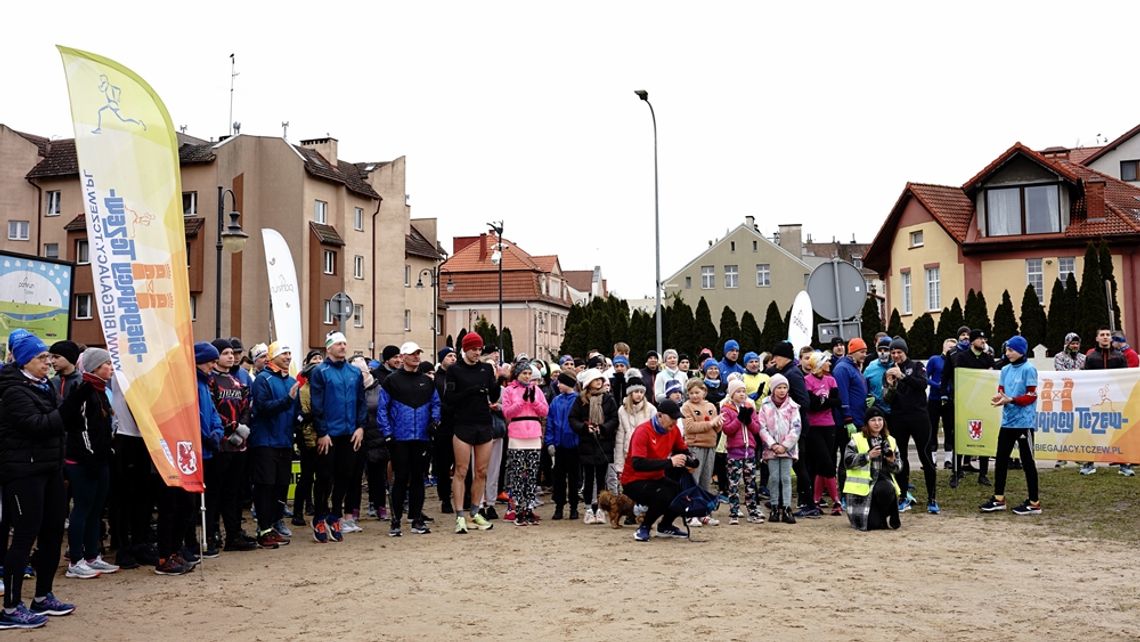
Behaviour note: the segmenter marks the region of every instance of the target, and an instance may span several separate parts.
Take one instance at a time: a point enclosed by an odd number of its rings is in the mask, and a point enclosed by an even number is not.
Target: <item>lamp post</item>
[[[438,291],[440,274],[438,266],[433,268],[425,268],[420,271],[415,287],[421,290],[424,286],[422,279],[426,273],[430,278],[430,283],[433,290],[432,326],[433,340],[433,355],[438,349],[438,338],[440,330],[438,323]],[[449,273],[448,281],[446,285],[448,292],[453,292],[455,287]]]
[[[655,245],[656,263],[655,286],[656,347],[657,354],[661,354],[663,349],[661,286],[661,262],[658,171],[657,132],[655,113],[646,90],[635,90],[635,94],[649,106],[653,125],[654,141],[654,168],[655,190]]]
[[[499,352],[500,357],[499,364],[502,365],[504,352],[503,353],[502,338],[504,333],[503,320],[503,247],[502,239],[503,227],[503,221],[488,223],[490,230],[494,232],[497,238],[496,249],[491,258],[492,262],[498,266],[498,312]]]
[[[230,253],[241,252],[249,235],[242,230],[240,223],[240,214],[237,210],[236,201],[236,196],[232,190],[218,186],[216,262],[215,337],[221,337],[222,273],[222,258],[223,248]],[[235,209],[229,213],[230,222],[226,226],[224,222],[224,197],[228,192]]]

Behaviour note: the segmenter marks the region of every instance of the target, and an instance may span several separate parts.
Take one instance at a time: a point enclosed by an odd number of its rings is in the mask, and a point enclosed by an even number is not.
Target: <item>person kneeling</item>
[[[637,503],[647,507],[642,524],[635,534],[636,541],[649,541],[653,523],[660,519],[657,529],[658,536],[685,538],[686,534],[672,523],[679,515],[670,508],[673,501],[681,491],[681,485],[666,473],[683,474],[691,456],[681,433],[676,426],[681,414],[680,406],[675,402],[667,399],[658,406],[657,413],[634,430],[621,478],[621,483],[625,493]]]
[[[843,462],[846,470],[846,479],[843,490],[847,505],[848,516],[853,528],[864,531],[889,528],[896,529],[900,527],[898,500],[900,493],[895,477],[900,467],[895,439],[890,436],[885,417],[880,408],[876,406],[868,410],[863,428],[855,433],[845,449]]]

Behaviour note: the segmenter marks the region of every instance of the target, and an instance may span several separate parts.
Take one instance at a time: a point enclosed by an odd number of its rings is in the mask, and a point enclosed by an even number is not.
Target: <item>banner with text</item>
[[[271,300],[275,335],[278,341],[292,349],[292,359],[289,369],[291,375],[296,376],[300,368],[300,363],[306,351],[302,344],[302,325],[297,278],[295,266],[289,246],[281,234],[273,229],[263,227],[262,232]]]
[[[181,199],[180,170],[175,131],[164,105],[150,86],[135,73],[106,57],[59,46],[64,63],[77,150],[94,292],[94,304],[120,388],[164,483],[198,493],[204,490],[190,311],[185,234]]]
[[[1140,369],[1062,372],[1038,371],[1036,430],[1034,438],[1035,456],[1040,459],[1140,463]],[[996,454],[997,435],[1001,425],[1001,408],[992,406],[991,399],[997,392],[1000,371],[962,369],[955,369],[955,449],[958,454],[972,456],[992,456]]]

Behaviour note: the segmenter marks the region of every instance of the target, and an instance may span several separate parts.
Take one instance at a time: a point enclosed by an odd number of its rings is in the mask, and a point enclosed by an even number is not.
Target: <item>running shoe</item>
[[[111,574],[116,572],[121,569],[119,566],[105,562],[101,556],[101,555],[92,560],[86,562],[89,567],[102,574]]]
[[[276,522],[273,526],[273,530],[282,536],[287,538],[292,537],[293,533],[287,526],[283,518]]]
[[[327,524],[324,519],[317,518],[312,522],[313,536],[314,540],[318,543],[326,543],[329,541]]]
[[[216,544],[210,543],[206,549],[202,552],[201,557],[209,559],[214,559],[219,557],[221,551]]]
[[[816,519],[821,517],[821,511],[815,506],[810,504],[804,506],[797,510],[794,514],[795,517]]]
[[[650,530],[648,526],[642,525],[636,531],[634,537],[635,541],[642,542],[646,542],[650,541],[651,535]]]
[[[982,512],[993,512],[1006,510],[1007,507],[1004,499],[998,499],[992,495],[990,499],[979,507]]]
[[[1094,463],[1090,462],[1081,465],[1080,474],[1085,476],[1095,474],[1097,470]]]
[[[64,577],[79,579],[93,579],[99,577],[100,573],[89,566],[87,562],[81,559],[77,562],[69,565]]]
[[[929,500],[927,505],[927,509],[928,513],[935,515],[940,514],[940,506],[936,500]]]
[[[657,530],[658,537],[666,537],[673,538],[688,539],[688,535],[684,531],[673,525],[658,525]]]
[[[482,515],[477,513],[473,516],[472,520],[479,530],[487,531],[493,528],[494,524]]]
[[[740,520],[739,516],[735,515],[731,515],[729,521],[729,525],[738,525],[740,524]]]
[[[48,616],[65,616],[74,612],[76,608],[74,604],[65,603],[57,599],[50,591],[43,599],[36,598],[31,602],[30,609],[33,613]]]
[[[518,516],[513,509],[509,509],[504,516],[504,521],[515,521]]]
[[[347,516],[341,519],[341,532],[345,534],[358,532],[358,527],[354,519],[350,516]]]
[[[417,535],[430,534],[430,529],[425,523],[416,521],[412,523],[411,530],[412,533]]]
[[[1012,511],[1015,515],[1022,516],[1040,515],[1042,512],[1041,502],[1034,503],[1027,500],[1018,506],[1012,509]]]
[[[390,528],[388,534],[389,537],[402,537],[401,523],[394,519],[391,523]]]
[[[833,504],[831,511],[831,516],[840,516],[844,515],[845,509],[839,501]]]
[[[488,520],[496,520],[500,518],[497,511],[493,505],[489,505],[483,509],[482,513],[484,517]]]
[[[389,519],[388,511],[385,506],[380,506],[376,508],[376,519],[383,521]]]
[[[519,526],[527,526],[528,524],[525,518],[525,514],[521,512],[514,515],[514,519],[508,521],[513,521],[514,525]]]
[[[467,520],[461,515],[456,518],[455,534],[467,534],[468,532],[466,521]]]
[[[302,527],[308,525],[308,524],[303,515],[297,512],[291,519],[291,523],[293,526]]]
[[[1121,464],[1118,473],[1123,476],[1128,477],[1134,477],[1135,473],[1131,464]]]
[[[332,542],[343,542],[343,535],[341,525],[341,518],[333,517],[330,516],[326,521],[328,525],[328,531],[329,537]]]
[[[183,547],[175,556],[180,562],[189,566],[192,568],[200,563],[201,559],[198,554],[186,547]]]
[[[536,526],[540,524],[540,520],[533,510],[529,510],[531,511],[527,511],[526,518],[527,524],[530,526]]]
[[[748,523],[757,524],[761,524],[765,523],[765,518],[761,513],[757,513],[753,515],[749,515],[748,520],[747,518]]]
[[[586,508],[584,513],[583,520],[583,524],[591,525],[595,523],[594,514],[590,508]]]
[[[179,562],[175,555],[168,558],[160,559],[155,568],[155,574],[162,575],[181,575],[186,574],[190,570],[186,565]]]
[[[279,548],[279,545],[274,536],[275,532],[271,529],[269,529],[259,535],[257,539],[257,547],[260,549],[266,549],[273,550]]]
[[[509,494],[505,491],[503,491],[498,494],[496,499],[496,503],[500,503],[504,504],[508,503],[509,499]]]
[[[910,498],[908,492],[908,496],[899,502],[898,509],[898,513],[903,513],[911,510],[913,502]]]
[[[979,474],[977,482],[979,485],[986,486],[992,486],[992,483],[988,476],[984,474]]]
[[[706,516],[700,519],[703,526],[717,526],[720,524],[719,520],[710,516]]]
[[[689,519],[688,526],[693,527],[701,527],[704,525],[701,518],[694,517]]]
[[[0,630],[5,629],[32,629],[44,626],[47,622],[47,617],[33,612],[21,603],[19,603],[13,612],[0,611]]]

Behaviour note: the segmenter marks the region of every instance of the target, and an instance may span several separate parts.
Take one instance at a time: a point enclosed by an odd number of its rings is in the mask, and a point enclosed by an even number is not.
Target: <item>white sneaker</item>
[[[342,533],[348,533],[363,532],[363,527],[362,529],[352,517],[346,517],[341,519],[341,529]]]
[[[595,519],[594,512],[590,508],[586,508],[584,512],[583,519],[583,524],[591,525],[595,523]]]
[[[702,519],[694,517],[689,520],[688,525],[691,527],[699,527],[703,526]]]
[[[85,560],[81,559],[77,563],[69,564],[65,576],[69,578],[86,579],[90,579],[97,578],[101,573],[91,568]]]
[[[1080,472],[1081,475],[1091,475],[1096,473],[1097,471],[1095,464],[1089,463],[1081,466]]]
[[[1131,477],[1135,475],[1132,464],[1124,464],[1119,467],[1118,473],[1123,476],[1127,477]]]
[[[710,517],[705,517],[700,519],[703,525],[711,526],[716,526],[720,524],[720,522],[718,519]]]
[[[116,572],[121,569],[119,566],[105,562],[101,556],[97,556],[94,561],[85,562],[89,567],[101,574],[111,574]]]

